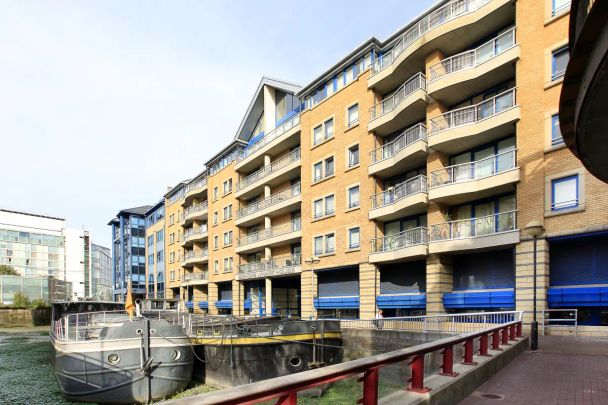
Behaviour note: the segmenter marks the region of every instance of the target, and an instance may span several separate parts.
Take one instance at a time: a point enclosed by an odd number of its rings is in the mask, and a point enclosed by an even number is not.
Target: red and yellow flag
[[[125,309],[126,311],[129,315],[131,321],[135,310],[135,305],[133,300],[131,279],[129,280],[127,293],[125,301]]]

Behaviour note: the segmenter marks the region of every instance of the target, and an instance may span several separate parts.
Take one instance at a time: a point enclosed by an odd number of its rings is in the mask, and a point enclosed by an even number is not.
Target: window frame
[[[361,231],[360,226],[354,226],[347,229],[347,249],[350,250],[357,250],[361,248]],[[351,233],[353,230],[357,230],[358,236],[358,243],[356,246],[352,245],[351,240]]]
[[[360,119],[360,114],[359,103],[355,102],[350,105],[346,107],[346,128],[350,128],[354,127],[359,124],[361,117]],[[351,121],[351,110],[353,109],[356,108],[357,116],[356,120]]]
[[[572,174],[562,177],[556,178],[551,180],[551,211],[556,212],[575,209],[580,206],[580,190],[579,183],[580,179],[578,174]],[[576,203],[571,205],[556,207],[555,196],[555,186],[560,183],[569,182],[571,181],[574,180],[575,193],[576,197]]]

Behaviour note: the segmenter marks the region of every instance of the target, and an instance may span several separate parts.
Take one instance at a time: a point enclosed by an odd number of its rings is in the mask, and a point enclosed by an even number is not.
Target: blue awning
[[[420,293],[422,294],[409,294],[387,295],[381,295],[377,296],[376,302],[378,308],[385,309],[396,308],[419,309],[425,309],[426,305],[426,294]]]
[[[202,309],[208,309],[208,302],[206,301],[199,301],[198,304],[199,308]]]
[[[244,300],[244,309],[249,310],[251,310],[252,306],[252,302],[250,298]]]
[[[190,309],[193,309],[194,308],[194,304],[193,301],[186,301],[185,304],[186,307]]]
[[[444,293],[443,298],[444,308],[457,309],[491,308],[515,308],[515,295],[514,290],[502,290],[496,291],[488,290],[490,291],[476,292],[460,292]]]
[[[552,308],[592,307],[597,307],[608,306],[608,287],[550,287],[547,292],[548,307]]]
[[[351,296],[349,297],[320,297],[314,299],[314,305],[315,309],[359,309],[359,296]]]
[[[221,309],[231,309],[232,307],[232,300],[218,300],[220,301],[216,301],[215,304],[216,308]]]

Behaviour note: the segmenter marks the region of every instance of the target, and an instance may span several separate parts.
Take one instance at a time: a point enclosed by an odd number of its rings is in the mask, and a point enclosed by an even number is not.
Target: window
[[[324,122],[325,138],[326,139],[333,137],[334,133],[334,125],[333,118],[330,119]]]
[[[154,254],[149,254],[148,257],[148,263],[149,265],[153,265],[154,263],[154,258],[155,258]]]
[[[348,208],[354,208],[359,206],[360,205],[359,194],[359,186],[354,186],[348,189]]]
[[[333,253],[335,250],[335,235],[333,233],[325,235],[325,253]]]
[[[223,239],[224,246],[227,246],[232,245],[232,236],[233,232],[232,231],[228,231],[223,234]]]
[[[551,144],[554,145],[558,145],[563,143],[564,142],[562,137],[561,132],[559,121],[559,114],[555,114],[551,116]]]
[[[173,225],[175,222],[174,214],[171,214],[169,218],[169,225]]]
[[[159,251],[158,253],[157,251],[157,262],[162,262],[163,258],[163,251]]]
[[[359,165],[359,145],[355,145],[349,148],[348,149],[348,168],[353,167]]]
[[[574,175],[566,177],[552,180],[551,186],[552,188],[552,197],[551,210],[554,211],[578,207],[579,203],[578,192],[578,175]]]
[[[313,173],[314,181],[318,181],[322,179],[323,178],[322,169],[323,165],[322,162],[319,162],[314,165]]]
[[[323,124],[319,125],[313,129],[313,145],[316,145],[320,143],[333,137],[334,135],[334,123],[333,118],[329,118],[331,119],[326,120]]]
[[[359,117],[358,104],[355,104],[348,108],[347,117],[348,128],[358,123],[359,119]]]
[[[313,241],[313,245],[314,255],[318,255],[329,254],[334,253],[335,249],[335,235],[333,232],[320,236],[316,236]]]
[[[171,233],[170,236],[170,241],[168,242],[173,243],[175,242],[175,233]]]
[[[151,236],[148,236],[148,245],[149,247],[153,246],[154,242],[154,238],[153,235],[149,235]]]
[[[568,47],[564,46],[552,52],[552,74],[551,79],[556,80],[562,78],[564,74],[569,60],[569,56]]]
[[[323,236],[319,236],[314,238],[314,255],[319,255],[323,254]]]
[[[552,16],[554,16],[570,7],[571,0],[552,0]]]
[[[227,257],[229,258],[224,258],[224,272],[231,272],[232,270],[233,258],[231,257]]]
[[[213,189],[213,199],[216,200],[218,199],[218,188],[216,185]]]
[[[228,220],[232,218],[232,204],[229,205],[223,208],[223,219],[224,221]]]
[[[348,234],[348,248],[351,249],[356,249],[360,247],[360,227],[355,227],[357,228],[353,228],[349,229]]]
[[[313,145],[316,145],[323,141],[322,129],[322,125],[318,125],[320,126],[315,127],[313,131]]]
[[[219,236],[217,235],[216,234],[213,238],[213,247],[214,249],[218,249],[219,243]]]
[[[326,177],[330,176],[334,174],[334,158],[332,157],[325,159],[325,172],[324,177]]]
[[[156,238],[157,242],[161,242],[163,240],[164,236],[164,230],[159,230],[156,234]]]
[[[218,220],[219,216],[217,211],[214,211],[213,216],[213,225],[217,225],[218,224]]]
[[[334,214],[335,210],[335,199],[334,195],[330,195],[325,197],[318,199],[313,202],[313,215],[315,219]]]
[[[170,252],[170,256],[169,261],[170,263],[174,263],[175,261],[175,252]]]
[[[219,273],[219,262],[220,261],[216,260],[214,262],[214,273]]]
[[[232,190],[232,179],[229,179],[223,182],[223,195],[225,195],[231,192]]]

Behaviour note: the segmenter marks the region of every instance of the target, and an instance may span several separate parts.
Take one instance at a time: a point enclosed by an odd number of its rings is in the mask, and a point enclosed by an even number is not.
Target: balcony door
[[[494,173],[494,159],[491,157],[494,156],[495,152],[494,146],[490,146],[478,151],[475,151],[473,155],[473,159],[476,163],[474,169],[474,178],[477,179],[489,176]]]

